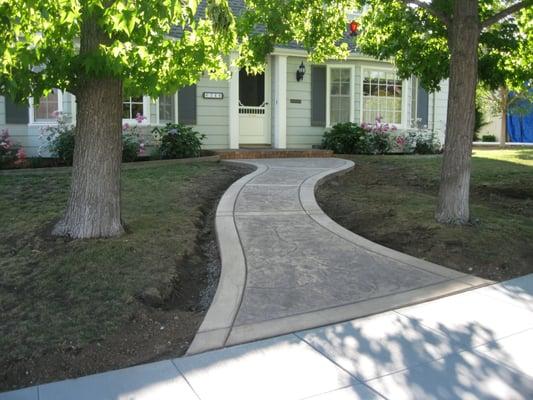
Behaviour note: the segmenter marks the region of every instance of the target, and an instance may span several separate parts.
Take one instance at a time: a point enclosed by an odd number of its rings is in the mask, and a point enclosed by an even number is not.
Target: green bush
[[[159,141],[159,155],[161,159],[171,159],[182,158],[199,157],[201,153],[201,146],[205,135],[195,131],[191,128],[180,124],[175,124],[169,123],[163,127],[155,127],[152,131]]]
[[[65,123],[62,119],[58,119],[57,125],[49,126],[43,129],[43,133],[48,143],[47,147],[52,156],[56,157],[63,161],[66,165],[72,165],[75,145],[75,126]],[[129,162],[136,160],[143,144],[136,126],[132,127],[124,126],[122,136],[122,161]]]
[[[57,125],[52,126],[48,126],[43,129],[43,134],[46,138],[48,144],[47,148],[52,155],[62,160],[66,165],[72,165],[74,152],[75,140],[75,128],[73,125],[69,125],[61,119],[58,119]]]
[[[339,154],[371,154],[373,145],[365,129],[357,124],[349,122],[334,125],[330,130],[325,132],[322,143],[322,147],[325,149],[331,150]]]
[[[122,162],[131,162],[135,161],[138,157],[140,149],[140,144],[138,136],[127,132],[123,132],[122,139]]]
[[[9,167],[20,165],[24,163],[26,159],[26,154],[23,148],[13,142],[7,129],[2,129],[0,132],[0,168]]]
[[[483,135],[482,138],[482,142],[496,142],[497,140],[495,135]]]
[[[370,144],[369,149],[371,154],[384,154],[388,153],[391,149],[390,135],[386,132],[375,131],[371,131],[368,135],[367,133]]]
[[[418,132],[415,138],[415,142],[414,151],[417,154],[437,154],[442,151],[442,147],[440,142],[435,133],[436,132],[421,130],[423,131]]]

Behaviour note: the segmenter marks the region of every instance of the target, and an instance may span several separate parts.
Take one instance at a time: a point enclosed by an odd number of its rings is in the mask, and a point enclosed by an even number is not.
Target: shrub
[[[152,132],[159,142],[159,151],[158,151],[160,158],[164,159],[187,158],[200,156],[202,142],[205,137],[205,135],[195,131],[191,128],[180,124],[175,124],[169,123],[163,127],[157,127],[152,130]]]
[[[62,160],[66,165],[72,165],[74,152],[75,140],[75,126],[67,124],[63,118],[59,117],[57,121],[57,125],[48,126],[42,129],[42,134],[48,143],[47,148],[52,155]]]
[[[138,137],[134,135],[127,132],[128,133],[123,133],[122,138],[122,162],[130,162],[135,161],[138,157],[140,149],[140,145]]]
[[[22,164],[26,159],[26,154],[23,147],[19,146],[13,142],[7,129],[2,129],[0,132],[0,168],[2,167]]]
[[[322,143],[322,147],[341,154],[366,154],[370,153],[371,142],[367,136],[367,131],[357,124],[349,122],[334,125],[330,130],[325,132]]]
[[[482,142],[496,142],[497,140],[495,135],[483,135],[482,138]]]
[[[66,165],[72,165],[75,145],[75,126],[67,124],[63,118],[59,117],[57,121],[57,125],[48,126],[44,128],[42,134],[46,139],[48,143],[47,148],[52,155],[62,160]],[[139,131],[137,126],[131,127],[125,123],[122,133],[122,161],[126,162],[135,161],[139,155],[142,155],[144,148],[144,140]]]
[[[435,132],[426,130],[421,130],[423,131],[418,132],[415,138],[414,152],[418,154],[439,154],[442,150],[441,144]]]

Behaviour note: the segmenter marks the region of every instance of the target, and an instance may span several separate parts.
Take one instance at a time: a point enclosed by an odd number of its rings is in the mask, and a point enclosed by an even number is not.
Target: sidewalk
[[[49,384],[0,395],[0,400],[175,400],[272,399],[279,400],[313,399],[320,400],[390,399],[498,399],[513,400],[533,398],[533,274],[521,278],[405,308],[398,309],[369,317],[187,357]]]

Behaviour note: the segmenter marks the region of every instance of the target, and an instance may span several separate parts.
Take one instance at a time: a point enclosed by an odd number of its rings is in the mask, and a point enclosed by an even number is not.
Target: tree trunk
[[[121,222],[120,191],[120,176],[122,145],[121,133],[122,115],[122,83],[120,79],[111,77],[98,77],[84,76],[78,83],[76,92],[77,108],[75,146],[70,195],[65,215],[55,226],[52,234],[77,238],[92,238],[116,236],[124,232]],[[101,43],[105,43],[107,39],[97,24],[95,18],[88,17],[82,25],[80,40],[80,54],[92,53]]]
[[[500,101],[501,107],[501,115],[502,121],[501,119],[500,141],[500,145],[505,146],[507,141],[507,120],[508,98],[508,93],[507,88],[502,87],[500,91],[500,95],[501,97]]]
[[[469,205],[472,141],[475,123],[475,96],[477,81],[478,58],[477,53],[480,30],[477,0],[454,0],[453,11],[453,19],[448,29],[448,41],[451,53],[450,68],[450,80],[445,143],[437,210],[435,216],[437,221],[441,223],[458,224],[466,224],[470,218]]]

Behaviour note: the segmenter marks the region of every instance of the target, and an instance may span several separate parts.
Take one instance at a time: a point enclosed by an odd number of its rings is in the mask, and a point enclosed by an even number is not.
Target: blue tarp
[[[511,142],[522,143],[533,143],[533,105],[526,100],[522,100],[513,107],[513,108],[522,110],[522,112],[511,112],[507,114],[507,131]],[[524,114],[524,110],[530,111],[532,112]]]

